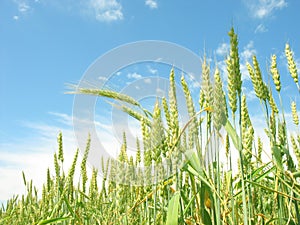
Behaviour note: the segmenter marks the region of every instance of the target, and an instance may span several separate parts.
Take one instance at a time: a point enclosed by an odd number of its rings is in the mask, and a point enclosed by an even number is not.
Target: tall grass
[[[23,176],[27,191],[26,195],[12,197],[0,210],[0,224],[171,224],[215,224],[300,224],[300,137],[296,101],[291,102],[292,121],[299,133],[290,134],[287,129],[287,117],[283,110],[280,74],[277,68],[276,55],[271,56],[270,75],[275,83],[273,88],[264,81],[259,64],[255,55],[247,65],[255,93],[260,102],[265,119],[265,131],[269,140],[263,143],[255,131],[248,110],[246,97],[242,90],[243,84],[241,76],[238,49],[238,40],[236,34],[232,28],[229,33],[231,48],[226,61],[228,76],[228,84],[226,90],[218,68],[212,69],[204,57],[202,64],[202,87],[197,100],[193,98],[184,76],[181,77],[181,85],[185,96],[187,108],[190,119],[186,125],[180,127],[177,102],[175,84],[175,74],[172,68],[170,75],[170,89],[168,99],[156,102],[152,113],[148,112],[134,99],[111,91],[102,90],[80,89],[74,92],[78,94],[91,94],[116,99],[141,108],[143,113],[138,112],[126,105],[121,107],[127,113],[140,121],[143,138],[137,141],[137,157],[128,157],[127,152],[126,133],[123,137],[123,142],[118,159],[102,163],[103,179],[99,180],[96,168],[88,177],[86,166],[91,139],[88,139],[86,149],[79,167],[77,150],[72,164],[67,174],[63,169],[64,158],[62,133],[58,135],[58,151],[54,156],[55,172],[48,170],[45,184],[43,185],[41,198],[32,183]],[[288,44],[285,49],[289,70],[296,87],[299,91],[298,73],[291,49]],[[153,175],[152,166],[157,166],[156,179],[169,172],[174,174],[152,185],[145,177],[151,179]],[[267,162],[262,160],[262,153],[270,148],[271,159]],[[238,151],[238,170],[234,172],[233,154]],[[74,173],[80,168],[80,182],[74,185]],[[129,184],[133,177],[140,177],[140,185]],[[158,167],[163,160],[169,162],[169,168]],[[220,148],[225,150],[225,160],[220,160]],[[195,103],[199,104],[200,112],[196,111]],[[118,175],[120,182],[114,182]],[[274,98],[273,94],[278,94],[278,98]],[[143,171],[140,167],[149,168]],[[117,173],[124,170],[125,174]],[[274,100],[279,98],[279,104]],[[275,87],[276,93],[271,92]],[[290,155],[296,155],[295,159]]]

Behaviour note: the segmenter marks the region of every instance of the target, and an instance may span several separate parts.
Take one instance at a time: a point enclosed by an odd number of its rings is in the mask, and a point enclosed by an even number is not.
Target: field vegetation
[[[212,68],[204,56],[202,62],[202,84],[198,99],[192,96],[184,75],[181,78],[181,87],[185,96],[189,119],[188,123],[181,127],[178,116],[178,102],[176,97],[175,74],[171,69],[169,80],[170,84],[169,97],[156,101],[152,112],[147,111],[140,103],[130,97],[109,90],[81,89],[74,90],[78,94],[91,94],[118,100],[122,103],[122,109],[141,123],[142,140],[137,139],[137,156],[128,156],[125,133],[118,160],[102,161],[102,169],[103,178],[99,179],[99,171],[92,169],[92,174],[87,174],[87,161],[90,144],[93,140],[88,139],[86,148],[82,161],[78,162],[79,150],[76,151],[73,162],[68,171],[63,170],[64,156],[62,133],[58,134],[58,150],[54,157],[55,172],[48,169],[46,180],[40,195],[31,181],[26,180],[23,173],[24,183],[27,189],[26,195],[12,197],[0,210],[0,224],[129,224],[166,224],[171,225],[182,224],[229,225],[300,224],[300,137],[296,101],[291,101],[291,106],[292,118],[285,115],[281,98],[283,94],[276,56],[271,55],[268,75],[263,76],[256,56],[246,65],[258,100],[265,119],[265,132],[268,140],[263,142],[256,132],[248,112],[247,99],[244,93],[239,60],[238,39],[236,34],[232,28],[229,32],[230,44],[230,51],[226,61],[228,81],[225,87],[219,68]],[[286,44],[285,50],[288,69],[295,84],[293,87],[300,93],[297,68],[290,45]],[[80,170],[80,181],[75,183],[74,178],[75,170]],[[287,129],[287,123],[293,123],[293,132]],[[269,149],[267,161],[261,156]],[[237,162],[233,161],[233,154],[238,154]],[[272,82],[266,82],[263,78],[269,76]],[[220,161],[221,148],[225,151]],[[233,168],[235,163],[239,163],[235,172]],[[140,180],[138,185],[129,181]],[[209,162],[206,155],[210,155]]]

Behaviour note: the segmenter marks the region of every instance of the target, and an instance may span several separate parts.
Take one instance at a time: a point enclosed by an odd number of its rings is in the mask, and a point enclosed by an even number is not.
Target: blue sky
[[[298,28],[300,1],[290,0],[223,0],[198,1],[144,0],[77,0],[1,0],[0,5],[0,106],[0,183],[7,183],[6,187],[0,187],[0,201],[22,191],[21,171],[23,170],[39,184],[43,180],[47,167],[51,167],[53,153],[56,149],[56,136],[60,129],[65,137],[65,145],[72,156],[77,144],[72,131],[72,118],[73,96],[64,94],[67,83],[78,83],[86,70],[99,56],[120,45],[141,40],[163,40],[181,45],[202,56],[205,50],[209,58],[218,58],[220,68],[228,50],[229,39],[227,33],[233,24],[239,36],[240,53],[245,82],[245,93],[248,97],[250,108],[253,95],[244,65],[246,61],[251,59],[251,54],[256,54],[264,71],[269,63],[270,55],[277,54],[282,81],[286,87],[286,107],[293,100],[299,100],[299,94],[288,87],[293,84],[287,70],[283,53],[285,43],[290,43],[295,54],[296,61],[300,66],[300,32]],[[129,79],[138,79],[140,74],[147,76],[146,71],[133,66],[123,73],[124,83]],[[149,75],[158,68],[146,66]],[[99,126],[103,128],[109,126],[100,118]],[[255,113],[255,106],[250,110]],[[109,140],[109,134],[104,140]],[[226,74],[223,75],[226,83]]]

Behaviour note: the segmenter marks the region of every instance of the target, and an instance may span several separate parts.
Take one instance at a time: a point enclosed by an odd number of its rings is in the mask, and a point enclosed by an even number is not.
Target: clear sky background
[[[71,161],[76,147],[72,126],[72,116],[73,96],[64,94],[67,83],[78,83],[89,65],[100,56],[119,45],[142,40],[162,40],[176,43],[190,49],[201,57],[205,52],[209,57],[218,59],[222,68],[229,45],[228,31],[233,25],[238,34],[243,76],[245,83],[244,91],[248,98],[251,113],[257,113],[257,102],[251,102],[254,96],[244,62],[251,60],[252,54],[256,54],[264,71],[269,64],[271,54],[277,54],[279,67],[286,97],[285,101],[288,113],[291,100],[299,101],[299,93],[296,92],[285,64],[284,51],[285,43],[289,42],[295,54],[296,61],[300,69],[300,31],[298,23],[300,19],[300,0],[192,0],[188,1],[168,0],[26,0],[0,0],[0,148],[0,201],[4,200],[23,191],[21,172],[23,169],[29,178],[33,178],[37,185],[44,181],[47,167],[52,167],[53,153],[56,149],[56,137],[59,131],[63,132],[66,150]],[[123,79],[138,79],[142,72],[137,70],[124,74]],[[150,75],[157,68],[147,67]],[[104,121],[99,120],[99,125],[105,127]],[[226,83],[226,73],[222,75]],[[257,124],[262,121],[257,117]],[[266,72],[264,78],[269,79]],[[106,141],[110,137],[104,137]]]

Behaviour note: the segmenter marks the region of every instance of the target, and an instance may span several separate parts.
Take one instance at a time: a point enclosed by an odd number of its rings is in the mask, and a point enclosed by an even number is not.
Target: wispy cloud
[[[127,74],[127,78],[132,79],[138,79],[142,78],[142,75],[139,74],[135,72],[133,73],[129,73]]]
[[[219,56],[225,56],[229,53],[230,47],[231,46],[227,43],[224,43],[220,44],[216,51],[216,54]]]
[[[152,9],[156,9],[158,6],[157,1],[153,0],[146,0],[145,3],[145,5]]]
[[[59,0],[43,1],[41,2],[37,0],[33,1],[25,0],[12,0],[17,6],[19,14],[14,16],[13,19],[16,20],[23,14],[27,13],[35,8],[35,4],[41,4],[48,7],[48,6],[53,7],[59,10],[65,11],[67,13],[74,13],[80,15],[93,17],[95,19],[101,22],[111,22],[121,20],[124,18],[122,7],[121,3],[117,0],[89,0],[85,1],[81,0],[79,1],[63,0]]]
[[[120,3],[115,0],[90,0],[89,4],[89,8],[93,11],[93,14],[98,21],[109,22],[120,20],[122,20],[124,16],[123,17],[122,7],[121,3]]]
[[[248,80],[250,79],[248,70],[246,64],[247,62],[251,62],[252,61],[252,57],[254,54],[255,56],[257,52],[255,48],[254,47],[254,43],[253,41],[249,41],[249,42],[245,47],[244,45],[243,50],[240,55],[241,61],[240,70],[242,75],[242,79],[244,80]]]
[[[293,54],[295,58],[296,67],[298,72],[299,74],[300,72],[300,58],[296,58],[294,52],[293,53]]]
[[[107,77],[103,76],[99,76],[98,79],[102,81],[107,81]]]
[[[57,126],[39,123],[27,122],[22,125],[33,134],[25,139],[17,139],[13,142],[5,143],[0,143],[0,178],[1,182],[7,185],[0,185],[0,200],[6,200],[14,194],[23,194],[25,189],[23,184],[21,172],[24,171],[28,180],[32,179],[34,184],[41,190],[42,184],[45,180],[47,167],[52,168],[53,162],[53,154],[57,148],[56,137],[59,131],[63,131],[64,141],[64,150],[66,157],[65,164],[67,169],[71,165],[73,156],[76,149],[76,141],[71,128],[66,126]]]
[[[28,3],[27,1],[23,0],[19,0],[14,2],[16,3],[18,7],[18,11],[21,13],[25,13],[31,9],[31,8]]]
[[[153,83],[152,82],[150,78],[146,78],[145,80],[144,78],[144,83],[149,84]]]
[[[33,184],[41,191],[42,184],[45,182],[47,167],[53,172],[53,155],[57,150],[57,134],[61,131],[63,135],[63,142],[65,159],[64,164],[64,168],[67,170],[72,163],[73,157],[78,146],[76,138],[72,127],[73,117],[64,113],[51,112],[51,124],[48,123],[32,122],[27,121],[22,123],[23,128],[32,134],[26,138],[16,138],[12,141],[0,142],[0,177],[1,183],[5,183],[5,185],[0,185],[0,202],[7,200],[15,194],[23,194],[25,190],[22,178],[22,172],[24,170],[27,180],[33,180]],[[104,124],[103,122],[108,120],[96,115],[96,120],[92,125],[96,127],[98,134],[105,149],[109,149],[115,152],[114,155],[116,155],[121,143],[119,143],[112,129],[111,125]],[[115,129],[123,129],[123,127],[118,127]]]
[[[263,24],[259,24],[256,28],[254,32],[257,33],[264,33],[268,31],[268,30]]]
[[[242,60],[246,62],[250,60],[254,54],[255,55],[257,53],[255,48],[254,47],[254,43],[255,42],[251,41],[243,48],[243,52],[242,50],[241,55]]]
[[[274,11],[282,9],[287,6],[287,4],[286,0],[259,0],[245,1],[247,0],[243,1],[245,2],[250,11],[251,15],[255,18],[262,19],[267,17],[271,15]]]
[[[155,74],[157,74],[158,70],[153,68],[152,67],[148,65],[147,68],[149,72],[150,73],[154,75]]]
[[[45,181],[47,168],[51,169],[53,175],[53,155],[57,150],[57,134],[61,131],[63,135],[63,146],[65,158],[64,167],[66,171],[70,168],[76,150],[79,145],[80,140],[76,139],[73,127],[73,121],[79,121],[84,124],[83,129],[75,133],[84,138],[88,135],[90,127],[95,127],[97,135],[93,138],[98,138],[103,146],[102,150],[108,152],[110,156],[116,158],[123,140],[122,139],[123,131],[126,132],[129,155],[133,155],[136,150],[135,146],[137,137],[141,138],[140,125],[136,120],[132,119],[122,111],[118,110],[107,114],[95,114],[95,120],[91,121],[87,119],[80,119],[67,114],[55,112],[50,112],[51,123],[44,123],[33,121],[26,121],[22,122],[23,128],[31,135],[25,138],[16,138],[12,141],[7,140],[0,142],[0,181],[6,185],[0,185],[0,203],[10,198],[15,194],[23,194],[25,190],[22,178],[22,171],[25,172],[27,180],[33,180],[33,184],[41,191],[42,185]],[[93,153],[94,148],[93,143],[97,143],[92,137],[90,153]],[[80,177],[77,170],[75,175],[76,181]],[[99,151],[99,145],[95,148]]]
[[[28,1],[29,0],[13,0],[14,5],[15,4],[17,8],[18,14],[13,16],[12,19],[16,21],[20,19],[21,16],[25,15],[32,10],[32,8]]]
[[[257,99],[256,95],[254,90],[246,87],[242,87],[242,90],[243,92],[246,96],[248,102]]]

